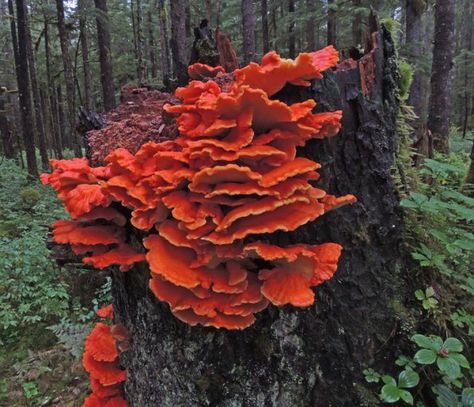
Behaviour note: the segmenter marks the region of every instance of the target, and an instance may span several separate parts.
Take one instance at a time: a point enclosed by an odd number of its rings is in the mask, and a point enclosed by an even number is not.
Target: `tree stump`
[[[330,241],[343,244],[344,250],[335,278],[317,288],[315,306],[304,309],[270,307],[258,315],[256,324],[242,331],[231,331],[189,326],[174,318],[166,304],[158,302],[148,288],[149,272],[144,266],[138,266],[126,273],[113,272],[113,303],[117,323],[125,325],[131,332],[133,341],[130,349],[121,356],[122,365],[129,370],[125,388],[129,405],[133,407],[200,406],[338,406],[376,405],[378,401],[367,401],[364,390],[362,370],[389,349],[387,345],[395,337],[398,326],[393,304],[402,302],[407,290],[404,283],[404,253],[402,244],[402,221],[398,198],[391,177],[391,170],[394,160],[397,67],[393,45],[388,33],[383,28],[373,32],[368,52],[358,60],[347,60],[310,88],[286,87],[277,97],[289,102],[315,97],[320,110],[344,109],[343,132],[334,138],[310,142],[298,153],[322,164],[320,187],[335,195],[351,193],[357,196],[358,203],[332,212],[290,234],[273,234],[274,243],[285,244],[302,242],[314,244]]]

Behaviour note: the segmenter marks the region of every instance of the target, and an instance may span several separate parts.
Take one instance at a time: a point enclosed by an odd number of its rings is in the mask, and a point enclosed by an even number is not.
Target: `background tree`
[[[171,2],[170,4],[171,16],[170,14],[171,22],[171,40],[170,40],[172,55],[174,69],[174,73],[180,86],[186,83],[188,78],[187,70],[188,61],[186,43],[186,0],[177,0]]]
[[[433,135],[433,145],[436,150],[446,153],[449,151],[449,139],[450,111],[452,104],[452,92],[450,88],[451,78],[450,76],[452,67],[454,42],[455,4],[455,0],[437,0],[435,8],[435,29],[433,51],[433,59],[431,79],[431,91],[429,109],[428,126]]]
[[[256,56],[255,37],[256,20],[255,11],[254,7],[253,0],[242,0],[241,6],[242,20],[243,44],[243,60],[244,64],[248,64],[251,61],[255,60]]]

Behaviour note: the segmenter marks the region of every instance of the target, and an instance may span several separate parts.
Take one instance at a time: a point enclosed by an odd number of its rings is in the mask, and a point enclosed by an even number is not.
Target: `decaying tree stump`
[[[381,358],[396,335],[398,327],[393,304],[403,302],[406,289],[404,282],[404,254],[401,243],[401,213],[390,173],[394,158],[396,102],[395,90],[397,74],[395,53],[389,35],[383,28],[373,33],[365,55],[358,60],[347,60],[335,71],[309,89],[287,86],[277,97],[289,102],[315,97],[320,110],[344,109],[343,130],[340,135],[327,140],[310,142],[298,154],[322,163],[320,187],[336,195],[351,193],[358,197],[358,203],[330,213],[290,234],[275,234],[272,239],[279,244],[302,242],[313,244],[330,241],[342,244],[345,249],[335,277],[316,290],[316,302],[314,306],[304,309],[270,307],[258,316],[255,324],[244,331],[230,331],[188,326],[173,317],[167,305],[157,301],[148,288],[149,271],[143,267],[136,267],[127,273],[113,272],[113,301],[117,323],[125,325],[132,333],[133,341],[130,350],[122,354],[122,363],[128,370],[126,390],[129,405],[135,407],[174,406],[349,406],[376,405],[377,401],[366,401],[361,370],[375,359]],[[152,128],[164,130],[160,123],[149,124],[130,113],[130,120],[126,126],[124,120],[108,121],[112,134],[123,134],[127,126],[143,127],[143,135]],[[103,154],[100,133],[90,136],[93,157],[99,161]]]

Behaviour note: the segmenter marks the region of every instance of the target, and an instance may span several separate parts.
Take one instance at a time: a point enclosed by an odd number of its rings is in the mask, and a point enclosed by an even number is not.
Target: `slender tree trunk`
[[[161,62],[161,68],[164,86],[168,87],[169,80],[171,71],[170,64],[170,51],[169,47],[167,19],[166,16],[165,0],[157,0],[158,15],[159,19],[160,33],[160,40]]]
[[[65,119],[63,101],[63,96],[62,89],[61,85],[57,85],[56,93],[57,107],[57,119],[59,127],[60,135],[60,140],[61,152],[65,147],[70,147],[69,140],[66,135],[65,124]]]
[[[408,102],[413,108],[415,113],[419,118],[414,125],[417,128],[421,127],[426,121],[426,113],[424,109],[426,105],[426,89],[423,78],[425,74],[420,66],[421,62],[420,60],[424,52],[423,46],[424,38],[423,20],[422,17],[424,10],[423,3],[418,0],[406,0],[405,5],[405,11],[406,31],[405,38],[405,52],[407,60],[411,63],[414,68],[414,73]]]
[[[50,118],[52,133],[52,137],[54,141],[57,157],[62,158],[63,147],[61,137],[60,128],[58,120],[58,110],[56,92],[51,70],[52,66],[50,46],[49,27],[48,19],[46,14],[44,14],[44,42],[46,65],[47,83],[48,95],[51,107],[49,116]]]
[[[7,116],[6,109],[6,95],[0,93],[0,135],[2,143],[2,147],[4,158],[11,159],[15,158],[15,154],[13,138],[13,134],[10,128]]]
[[[254,7],[253,0],[242,0],[241,3],[242,20],[243,38],[243,59],[245,65],[252,61],[256,60],[255,33],[256,21],[256,17]]]
[[[294,59],[296,55],[295,36],[295,16],[294,18],[295,10],[295,0],[288,0],[289,23],[288,26],[288,40],[289,58],[290,58]]]
[[[73,68],[69,52],[68,35],[65,24],[64,5],[63,0],[56,0],[57,12],[57,23],[61,49],[64,73],[66,89],[67,103],[68,120],[71,142],[75,155],[79,157],[82,156],[81,143],[75,129],[76,119],[75,87],[74,80]]]
[[[171,16],[171,47],[174,71],[174,73],[178,81],[178,85],[182,85],[186,84],[188,79],[187,70],[187,65],[186,34],[186,0],[171,0],[170,4]]]
[[[30,76],[32,93],[33,97],[34,114],[37,133],[37,137],[42,166],[44,168],[48,168],[49,166],[44,120],[41,104],[41,100],[39,88],[36,71],[35,57],[33,49],[31,34],[29,23],[28,10],[26,3],[25,6],[24,14],[26,21],[26,45],[28,60],[28,65]]]
[[[138,48],[137,33],[136,12],[136,6],[135,4],[136,0],[130,0],[130,14],[132,25],[133,40],[134,48],[135,58],[138,62]],[[138,63],[136,67],[137,69],[137,77],[138,75]]]
[[[147,11],[148,29],[148,45],[149,49],[150,69],[150,73],[152,78],[156,78],[158,75],[158,70],[156,58],[155,42],[154,29],[154,24],[151,11],[149,10]]]
[[[89,45],[87,33],[87,21],[88,9],[89,3],[85,0],[78,0],[79,16],[79,21],[80,35],[82,58],[83,69],[84,79],[84,107],[88,110],[94,110],[94,102],[92,92],[92,75],[89,60]]]
[[[337,29],[336,16],[336,12],[334,8],[336,4],[335,0],[328,0],[327,24],[327,44],[337,46]]]
[[[352,37],[353,45],[355,46],[360,45],[358,44],[363,45],[362,32],[362,18],[360,12],[358,12],[354,15],[352,23]],[[352,0],[353,6],[357,8],[358,8],[362,6],[362,0]]]
[[[242,331],[230,331],[188,326],[172,316],[167,305],[157,301],[148,288],[149,271],[139,265],[127,273],[113,272],[112,293],[116,322],[127,327],[133,336],[130,349],[122,355],[121,360],[128,373],[125,389],[129,407],[169,406],[328,407],[376,406],[379,401],[365,398],[371,393],[365,388],[362,369],[383,355],[393,368],[391,349],[399,351],[394,344],[400,321],[394,304],[401,304],[414,293],[405,281],[404,247],[402,243],[402,219],[396,190],[390,174],[393,163],[397,104],[394,85],[397,72],[394,48],[386,31],[377,31],[377,48],[365,57],[374,69],[374,77],[370,93],[363,97],[360,82],[361,73],[357,67],[329,73],[313,88],[289,87],[276,96],[290,103],[316,96],[319,108],[323,106],[331,110],[340,108],[344,110],[342,133],[334,138],[309,142],[299,153],[323,164],[322,187],[331,193],[353,193],[359,198],[357,204],[330,213],[284,238],[275,234],[270,239],[277,244],[336,241],[345,247],[336,277],[318,288],[316,304],[305,309],[270,307],[259,315],[256,324]],[[359,92],[346,92],[349,87],[358,88]]]
[[[270,48],[269,39],[268,18],[268,1],[266,0],[261,0],[261,7],[262,29],[262,44],[263,54],[265,54],[269,52]]]
[[[19,95],[19,100],[21,115],[23,142],[25,147],[27,162],[27,166],[29,175],[36,178],[38,175],[38,168],[36,158],[32,115],[29,73],[28,64],[27,37],[27,18],[25,14],[26,7],[23,0],[16,0],[16,10],[18,29],[17,34],[14,19],[11,20],[12,37],[14,37],[13,42],[17,42],[17,52],[18,56],[16,60],[17,65],[16,69]],[[13,9],[12,0],[8,0],[10,13],[13,17]]]
[[[469,123],[469,119],[472,114],[473,106],[472,102],[474,94],[474,76],[471,69],[468,67],[469,55],[472,55],[474,48],[474,25],[473,21],[474,17],[474,4],[469,0],[464,0],[464,8],[463,12],[464,14],[463,47],[465,53],[463,71],[463,79],[464,85],[462,103],[461,125],[463,138],[467,137],[466,136]],[[472,155],[474,155],[474,142],[473,144]]]
[[[314,19],[315,4],[316,0],[306,0],[306,7],[308,14],[305,25],[306,33],[306,42],[307,50],[312,51],[316,50],[315,35],[315,17]]]
[[[435,8],[435,30],[433,52],[433,59],[431,79],[431,92],[429,110],[428,126],[433,136],[433,145],[435,150],[445,153],[449,153],[449,137],[450,113],[452,102],[451,86],[452,82],[451,77],[451,71],[453,59],[453,50],[455,15],[455,0],[437,0]]]
[[[136,0],[136,19],[137,51],[137,62],[138,82],[140,86],[146,83],[146,67],[144,55],[144,48],[143,25],[143,15],[142,4],[141,0]]]
[[[114,88],[112,67],[111,50],[111,43],[110,28],[107,9],[107,0],[94,0],[97,13],[97,29],[100,65],[100,73],[103,95],[104,110],[107,111],[114,109],[116,105],[115,102],[115,92]]]

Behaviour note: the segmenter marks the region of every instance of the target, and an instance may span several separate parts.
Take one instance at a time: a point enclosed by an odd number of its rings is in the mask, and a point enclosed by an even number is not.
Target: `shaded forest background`
[[[359,59],[366,49],[369,16],[374,14],[392,35],[398,59],[396,154],[392,176],[404,213],[404,240],[412,259],[407,273],[413,293],[407,303],[394,301],[390,306],[398,316],[396,333],[383,341],[385,348],[378,356],[380,363],[356,373],[373,387],[365,393],[370,406],[378,405],[382,382],[378,371],[395,375],[412,364],[409,334],[418,333],[458,337],[465,346],[466,356],[471,356],[474,319],[472,265],[474,261],[474,197],[474,133],[474,5],[472,0],[377,0],[0,0],[0,319],[0,406],[77,406],[88,392],[86,378],[80,362],[84,337],[97,319],[93,311],[111,302],[111,281],[108,271],[96,271],[79,264],[58,264],[51,259],[47,239],[48,227],[54,220],[67,216],[52,192],[37,183],[37,174],[48,170],[50,158],[68,158],[85,155],[83,118],[97,117],[89,112],[108,113],[119,105],[126,90],[141,86],[168,92],[187,82],[187,65],[197,58],[216,62],[232,43],[228,70],[258,60],[271,49],[288,58],[332,44],[340,50],[341,59]],[[434,405],[438,388],[459,402],[462,389],[473,385],[472,371],[445,383],[443,374],[433,366],[425,368],[420,385],[411,391],[422,406]],[[393,337],[402,337],[403,349],[389,349]],[[396,363],[385,355],[397,354]],[[444,407],[458,404],[435,404]]]

